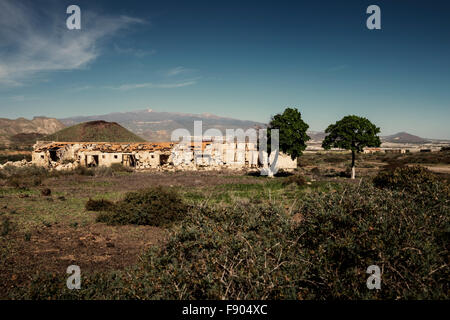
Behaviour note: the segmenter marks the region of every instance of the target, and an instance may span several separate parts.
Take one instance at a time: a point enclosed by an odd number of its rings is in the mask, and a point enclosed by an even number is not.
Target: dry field
[[[132,225],[112,226],[96,222],[96,213],[85,210],[85,204],[90,199],[120,200],[127,192],[155,186],[165,186],[178,191],[187,202],[193,204],[222,203],[277,202],[289,211],[295,203],[295,196],[315,191],[334,192],[342,185],[358,183],[371,178],[382,168],[400,163],[407,164],[419,163],[434,170],[447,180],[449,173],[449,155],[438,154],[435,158],[429,155],[421,157],[374,155],[359,156],[357,163],[357,179],[353,181],[347,178],[349,154],[329,154],[307,154],[301,157],[296,175],[302,175],[308,182],[304,185],[289,184],[290,174],[282,175],[271,179],[249,172],[208,171],[167,173],[157,172],[108,172],[93,176],[76,174],[47,177],[34,186],[16,187],[9,185],[6,177],[0,178],[0,217],[1,223],[0,250],[0,298],[6,298],[18,288],[27,286],[36,275],[43,272],[64,276],[68,265],[75,264],[80,266],[83,274],[113,270],[123,270],[138,263],[142,253],[150,247],[164,244],[170,230],[151,226],[138,226]],[[43,195],[43,189],[51,189],[51,195]]]

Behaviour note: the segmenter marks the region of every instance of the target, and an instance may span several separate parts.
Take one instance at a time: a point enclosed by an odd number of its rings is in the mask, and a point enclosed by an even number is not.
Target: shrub
[[[51,194],[51,189],[47,188],[45,188],[41,190],[41,195],[46,196],[50,196]]]
[[[31,239],[31,233],[30,232],[26,232],[24,235],[24,240],[26,241],[30,241]]]
[[[306,185],[306,180],[302,175],[296,174],[294,175],[290,175],[292,176],[287,177],[284,183],[285,185],[294,184],[298,186],[301,186]]]
[[[83,166],[78,166],[72,171],[67,171],[67,174],[76,174],[84,176],[94,176],[95,174],[95,173],[94,169],[85,167]]]
[[[430,191],[425,201],[417,201],[417,195],[376,189],[365,183],[359,189],[356,185],[335,193],[318,193],[307,196],[298,209],[305,217],[301,223],[295,224],[280,210],[267,206],[257,206],[194,211],[175,231],[171,239],[164,248],[150,251],[145,262],[146,279],[154,282],[151,295],[155,298],[210,299],[365,299],[370,298],[389,299],[404,298],[435,299],[448,297],[448,269],[442,268],[448,262],[449,216],[441,213],[448,212],[447,196],[438,191]],[[383,270],[381,291],[371,291],[366,288],[366,268],[375,263]],[[179,292],[172,284],[184,289]]]
[[[25,159],[27,161],[31,161],[31,154],[0,154],[0,164],[3,164],[9,161],[13,162],[18,161],[24,160]]]
[[[6,166],[2,171],[2,177],[6,179],[8,185],[15,188],[26,189],[32,187],[39,186],[45,178],[47,178],[49,175],[48,171],[43,168],[34,166],[24,167]]]
[[[85,205],[85,209],[88,211],[95,211],[97,212],[102,211],[106,211],[110,210],[114,207],[114,203],[110,201],[104,199],[98,200],[89,199]]]
[[[0,221],[0,236],[4,236],[8,235],[13,228],[13,224],[11,223],[10,219],[6,217],[7,218],[2,218]]]
[[[64,281],[48,278],[37,278],[20,298],[46,299],[51,298],[114,299],[246,299],[449,299],[448,280],[450,276],[448,266],[450,226],[448,195],[438,188],[429,188],[422,194],[377,188],[364,182],[332,193],[315,192],[301,196],[293,213],[303,215],[300,222],[293,222],[283,209],[271,205],[254,205],[250,203],[241,206],[219,207],[199,207],[191,209],[181,224],[176,224],[165,245],[151,248],[138,266],[130,270],[86,277],[82,290],[66,290]],[[368,290],[366,268],[371,265],[378,265],[382,271],[381,290]],[[144,196],[135,194],[130,197],[136,202]]]
[[[311,173],[316,176],[319,176],[321,173],[319,168],[317,167],[315,167],[311,169]]]
[[[121,163],[113,163],[111,166],[112,171],[115,172],[127,172],[129,173],[134,171],[131,168],[123,166]]]
[[[126,194],[124,199],[118,202],[108,210],[100,213],[97,218],[97,222],[104,222],[110,224],[133,224],[142,225],[165,226],[169,225],[173,222],[183,219],[188,210],[188,207],[181,198],[174,190],[160,187],[155,187],[135,192],[131,192]]]
[[[428,190],[423,196],[411,193],[402,193],[386,190],[380,190],[364,184],[361,188],[349,187],[346,193],[316,195],[304,202],[301,211],[305,213],[305,222],[300,225],[297,232],[312,235],[299,240],[306,260],[311,264],[300,284],[308,286],[308,295],[317,298],[361,299],[372,298],[393,299],[400,298],[429,299],[444,298],[448,296],[448,284],[445,280],[448,276],[448,270],[436,270],[446,264],[448,252],[449,224],[449,216],[441,214],[448,211],[447,194],[441,189]],[[377,292],[369,292],[362,278],[366,278],[365,269],[374,263],[383,269],[382,282],[382,290]]]
[[[350,167],[346,167],[345,171],[340,171],[338,174],[339,177],[348,178],[352,177],[351,176],[351,169]]]
[[[94,170],[94,175],[98,177],[109,177],[113,175],[113,172],[111,168],[109,167],[103,166],[99,166],[101,167],[96,167]]]
[[[6,166],[2,171],[1,177],[6,180],[6,184],[10,186],[15,188],[26,189],[30,187],[39,186],[45,178],[49,177],[49,173],[43,168],[34,166],[24,167]]]
[[[348,155],[339,155],[331,156],[333,155],[328,155],[328,156],[324,158],[324,162],[331,163],[339,163],[343,162],[348,161]]]
[[[412,166],[410,167],[397,167],[394,169],[380,171],[373,179],[375,186],[382,188],[388,188],[398,190],[403,190],[411,192],[418,192],[438,182],[437,176],[427,169],[421,166]]]
[[[27,188],[32,187],[39,186],[42,182],[42,178],[39,176],[31,176],[27,177],[19,176],[11,176],[13,177],[9,177],[6,184],[14,188],[23,189],[29,189]]]

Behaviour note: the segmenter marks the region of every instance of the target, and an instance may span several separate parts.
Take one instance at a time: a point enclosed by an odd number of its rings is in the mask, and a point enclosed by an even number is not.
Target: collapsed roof
[[[161,142],[157,143],[151,142],[129,143],[121,143],[99,142],[52,142],[38,141],[35,146],[34,151],[39,152],[64,148],[70,146],[78,146],[80,151],[86,150],[93,151],[99,151],[105,153],[126,153],[144,151],[154,152],[155,151],[171,151],[172,149],[177,143],[169,142]],[[209,142],[202,142],[202,150],[207,145],[212,144]],[[195,148],[195,144],[191,142],[191,147]]]

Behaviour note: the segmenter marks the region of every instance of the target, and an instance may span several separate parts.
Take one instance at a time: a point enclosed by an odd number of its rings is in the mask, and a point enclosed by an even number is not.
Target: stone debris
[[[2,169],[8,166],[21,167],[25,167],[34,165],[33,164],[33,163],[28,161],[24,159],[23,160],[17,161],[11,162],[13,161],[9,161],[2,165],[0,163],[0,169]]]
[[[274,159],[273,154],[269,157],[266,153],[258,151],[254,143],[236,143],[230,142],[220,143],[212,141],[206,141],[194,143],[174,143],[170,142],[158,143],[113,143],[91,142],[75,142],[71,143],[38,141],[34,146],[32,157],[32,162],[22,162],[16,166],[34,165],[42,166],[52,170],[72,170],[80,166],[87,167],[110,166],[114,164],[119,164],[136,170],[179,171],[214,170],[226,169],[237,170],[256,170],[267,165],[263,165],[269,158]],[[279,153],[277,161],[277,169],[292,170],[297,167],[297,159],[292,160],[287,154]]]

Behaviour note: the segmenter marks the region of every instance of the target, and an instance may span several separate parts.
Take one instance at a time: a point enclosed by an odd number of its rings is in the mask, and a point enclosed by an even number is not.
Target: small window
[[[105,159],[105,155],[102,155],[102,158]]]
[[[152,160],[154,157],[154,155],[151,155]]]
[[[39,156],[42,158],[40,159],[44,159],[44,155]]]
[[[114,155],[114,159],[117,159],[119,157],[116,155]]]

